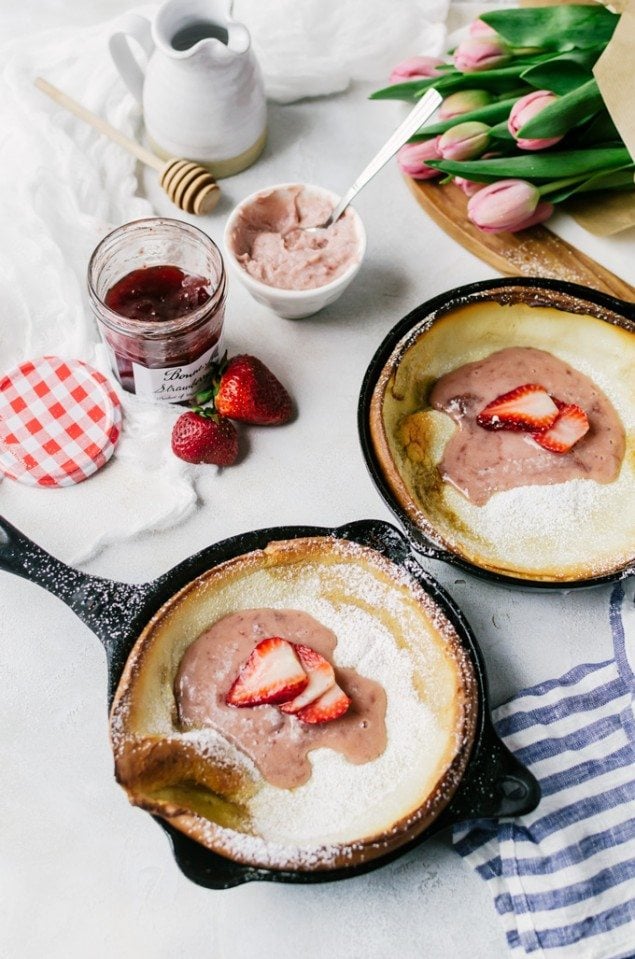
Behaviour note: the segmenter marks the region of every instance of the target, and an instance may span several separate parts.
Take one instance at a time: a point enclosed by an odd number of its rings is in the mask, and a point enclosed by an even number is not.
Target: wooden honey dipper
[[[37,87],[57,103],[117,143],[141,161],[159,172],[161,185],[172,202],[185,212],[198,215],[208,214],[214,209],[220,196],[220,190],[212,174],[202,165],[184,159],[174,158],[164,161],[128,137],[41,77],[37,77],[34,82]]]

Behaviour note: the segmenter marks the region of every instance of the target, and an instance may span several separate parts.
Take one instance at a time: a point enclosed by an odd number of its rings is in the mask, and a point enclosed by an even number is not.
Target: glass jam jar
[[[219,357],[226,299],[226,275],[222,256],[213,241],[200,230],[181,221],[165,218],[147,218],[125,224],[107,235],[93,252],[88,269],[88,290],[91,306],[102,338],[109,352],[112,368],[123,388],[145,399],[161,402],[177,403],[189,400],[205,383],[212,364]],[[106,303],[119,287],[138,277],[150,277],[164,273],[173,276],[181,271],[186,281],[195,283],[199,303],[189,303],[183,313],[176,304],[164,311],[162,316],[140,318],[122,315]],[[149,295],[162,292],[158,289],[147,288]]]

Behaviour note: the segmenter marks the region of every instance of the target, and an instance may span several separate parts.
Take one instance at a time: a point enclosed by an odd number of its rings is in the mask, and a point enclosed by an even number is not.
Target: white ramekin
[[[236,206],[228,218],[224,233],[224,250],[227,262],[233,274],[245,287],[255,300],[271,309],[281,317],[292,319],[298,319],[312,315],[333,302],[341,295],[359,270],[366,248],[366,233],[361,219],[355,210],[350,208],[358,240],[358,254],[355,260],[346,271],[330,282],[315,288],[304,290],[293,290],[274,287],[252,277],[243,267],[234,254],[230,240],[238,214],[262,195],[295,186],[300,186],[304,189],[327,199],[335,206],[340,199],[338,195],[329,190],[314,185],[295,183],[283,183],[268,187],[249,195]]]

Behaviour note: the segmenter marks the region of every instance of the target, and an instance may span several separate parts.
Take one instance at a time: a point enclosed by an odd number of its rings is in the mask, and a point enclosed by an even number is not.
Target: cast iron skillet
[[[38,584],[62,600],[94,632],[105,648],[108,667],[108,699],[111,704],[129,652],[146,623],[163,603],[194,578],[218,564],[245,553],[265,547],[271,541],[320,536],[349,540],[372,548],[408,570],[447,615],[472,660],[478,687],[479,714],[473,750],[462,780],[452,802],[432,824],[412,842],[361,866],[307,873],[298,871],[251,868],[216,854],[176,830],[160,818],[155,819],[168,834],[178,866],[189,879],[207,888],[224,889],[255,880],[295,883],[310,883],[335,880],[362,874],[390,861],[448,825],[473,818],[523,815],[535,808],[540,798],[540,787],[530,772],[515,759],[495,733],[489,714],[484,663],[476,642],[460,610],[413,556],[407,539],[391,525],[377,520],[362,520],[334,529],[315,527],[277,527],[249,532],[217,543],[188,558],[149,584],[132,585],[92,576],[61,563],[0,517],[0,568]]]
[[[384,367],[397,345],[409,332],[420,324],[422,333],[438,319],[457,307],[490,299],[502,302],[509,300],[514,290],[520,288],[521,294],[515,298],[535,305],[558,306],[559,301],[571,296],[582,305],[586,302],[609,311],[610,315],[604,318],[627,330],[635,330],[635,305],[580,285],[557,280],[522,277],[512,277],[478,282],[456,288],[431,299],[414,309],[389,332],[373,356],[362,383],[358,406],[358,430],[362,450],[369,473],[383,500],[405,530],[415,552],[427,558],[445,561],[469,573],[495,583],[542,591],[584,588],[616,582],[635,572],[635,563],[603,576],[562,582],[533,580],[495,572],[478,566],[432,541],[412,521],[404,509],[398,502],[386,480],[375,453],[370,432],[370,411],[373,392]],[[575,312],[575,305],[563,303],[563,308]]]

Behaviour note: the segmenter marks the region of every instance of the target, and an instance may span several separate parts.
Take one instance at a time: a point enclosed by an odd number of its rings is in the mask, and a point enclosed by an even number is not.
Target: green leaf
[[[546,138],[563,135],[581,121],[590,117],[604,107],[603,100],[595,79],[591,79],[580,87],[561,97],[544,109],[530,121],[523,126],[519,133],[522,138]]]
[[[515,144],[515,139],[509,131],[507,124],[507,120],[506,120],[494,126],[490,131],[490,137],[502,140],[512,140]]]
[[[560,95],[566,94],[578,87],[592,78],[592,68],[605,47],[595,46],[586,50],[576,50],[559,55],[529,67],[521,75],[522,79],[536,89],[546,89]]]
[[[559,6],[495,11],[481,15],[481,19],[493,28],[513,47],[534,47],[564,51],[576,48],[583,49],[595,46],[604,46],[609,41],[620,18],[599,4],[589,5],[564,4]]]
[[[600,146],[593,149],[555,153],[529,154],[484,160],[458,161],[441,160],[437,161],[426,161],[427,165],[437,168],[445,172],[481,182],[487,182],[507,178],[517,178],[534,181],[551,181],[572,176],[597,173],[620,168],[632,162],[628,150],[624,147],[604,147]]]
[[[386,87],[372,93],[370,99],[380,100],[393,99],[414,101],[430,88],[434,87],[444,96],[459,90],[478,88],[493,91],[497,94],[503,94],[507,91],[516,91],[519,85],[519,79],[525,67],[521,64],[508,66],[477,73],[463,73],[453,70],[440,77],[428,78],[421,80],[414,80]]]
[[[617,144],[621,144],[621,137],[607,110],[605,109],[594,116],[587,126],[577,131],[575,140],[576,147],[591,146],[596,143],[608,143],[614,140]]]
[[[415,134],[412,140],[420,140],[441,134],[460,122],[473,121],[480,121],[491,125],[508,116],[516,98],[512,98],[484,106],[475,110],[447,120],[425,126]]]
[[[481,89],[490,90],[498,94],[502,94],[507,90],[514,90],[518,88],[520,75],[524,68],[520,65],[511,65],[490,70],[465,74],[458,72],[442,78],[435,84],[435,88],[444,95],[463,89],[471,89],[477,86]]]
[[[612,189],[635,189],[634,173],[635,169],[634,164],[628,164],[623,167],[606,172],[595,174],[582,182],[547,195],[550,202],[559,203],[576,194]]]
[[[370,95],[370,99],[381,100],[389,99],[404,100],[416,100],[439,79],[435,77],[422,79],[406,81],[402,83],[394,84],[376,91]]]

